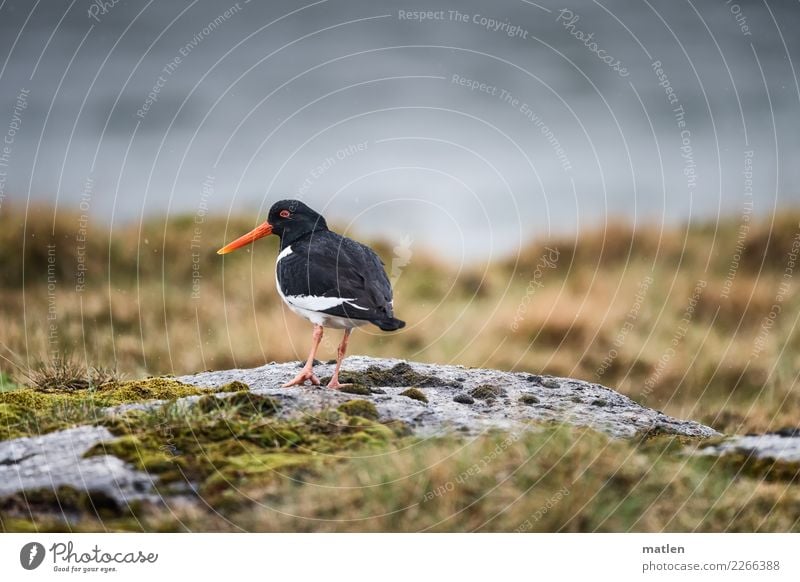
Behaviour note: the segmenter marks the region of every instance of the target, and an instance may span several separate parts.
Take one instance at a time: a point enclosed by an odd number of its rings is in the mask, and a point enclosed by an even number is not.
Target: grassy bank
[[[453,436],[423,439],[412,436],[401,423],[377,422],[371,403],[356,399],[313,416],[284,421],[275,415],[278,404],[266,397],[240,392],[223,401],[207,395],[191,411],[168,404],[151,411],[139,411],[100,420],[117,438],[88,451],[87,455],[113,454],[158,477],[156,486],[162,500],[118,507],[105,498],[62,488],[54,495],[51,491],[31,491],[0,501],[0,531],[513,531],[517,532],[660,531],[800,531],[800,490],[797,486],[798,466],[755,465],[740,457],[718,458],[690,456],[679,439],[661,437],[640,441],[615,441],[589,430],[554,427],[537,432],[498,432],[472,438]]]
[[[396,309],[409,327],[391,336],[367,328],[353,335],[351,352],[572,376],[613,386],[638,401],[677,416],[690,417],[729,432],[762,431],[797,423],[793,412],[800,403],[797,380],[800,337],[795,332],[799,301],[793,272],[800,212],[786,211],[773,218],[724,221],[664,228],[654,225],[636,230],[620,223],[587,230],[570,239],[538,240],[506,259],[455,271],[422,248],[398,248],[390,241],[374,242],[389,268],[407,263],[396,270]],[[214,252],[224,242],[254,226],[254,219],[204,217],[200,224],[193,217],[153,218],[110,232],[92,221],[83,232],[79,216],[45,207],[33,208],[27,214],[6,205],[0,215],[0,256],[5,272],[0,288],[0,341],[3,385],[26,382],[22,371],[42,360],[66,353],[90,366],[112,368],[131,377],[255,365],[304,357],[309,339],[309,326],[282,307],[274,288],[275,240],[267,240],[223,259]],[[327,333],[320,357],[333,357],[339,334]]]

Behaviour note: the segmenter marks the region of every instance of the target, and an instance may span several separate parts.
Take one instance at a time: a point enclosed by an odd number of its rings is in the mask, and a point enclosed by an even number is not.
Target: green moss
[[[375,406],[372,402],[364,400],[350,400],[338,406],[338,410],[350,416],[358,416],[372,420],[377,420],[379,416],[378,412]]]
[[[61,486],[55,489],[47,488],[33,489],[3,497],[0,501],[0,510],[7,515],[25,516],[41,514],[61,515],[78,512],[100,517],[118,517],[129,512],[136,507],[131,507],[126,504],[122,506],[113,498],[102,492],[89,492],[66,486]]]
[[[21,420],[19,409],[7,403],[0,403],[0,430],[5,428],[8,429],[17,426]]]
[[[474,403],[475,401],[470,395],[461,393],[453,397],[453,401],[461,404],[465,404],[469,405]]]
[[[106,384],[95,390],[93,396],[97,402],[107,406],[150,400],[172,400],[188,396],[209,393],[208,389],[182,383],[173,378],[163,377],[154,377],[143,380],[136,380]],[[218,388],[212,391],[218,392],[223,389]]]
[[[203,397],[198,401],[197,406],[204,412],[211,412],[217,410],[224,409],[229,410],[234,409],[238,414],[247,415],[272,415],[278,410],[279,406],[275,400],[267,396],[254,394],[247,391],[241,391],[229,396],[218,397],[214,395],[207,395]]]
[[[738,453],[727,453],[719,457],[719,464],[738,475],[746,476],[757,480],[772,481],[785,481],[791,483],[797,483],[800,479],[800,462],[787,462],[767,457],[759,458],[749,454],[737,452]]]
[[[156,441],[145,441],[136,436],[126,435],[110,442],[104,443],[99,443],[86,452],[84,456],[88,457],[100,455],[109,455],[128,460],[138,469],[150,472],[157,472],[172,468],[173,456],[169,451],[168,447],[159,445]]]
[[[608,405],[608,402],[604,399],[602,399],[598,398],[591,401],[591,405],[593,406],[604,407]]]
[[[57,396],[53,396],[35,391],[31,389],[23,389],[0,394],[0,404],[4,404],[13,409],[36,409],[43,408],[53,403],[62,401],[63,399]]]
[[[82,397],[69,395],[47,394],[26,388],[0,394],[0,440],[26,436],[35,436],[80,423],[92,422],[100,414],[99,407]]]
[[[369,395],[372,393],[369,387],[363,384],[355,383],[349,383],[340,387],[339,390],[346,393],[360,395]],[[324,379],[322,382],[325,383]]]
[[[534,405],[540,402],[539,398],[531,394],[523,394],[519,399],[519,403],[526,405]]]
[[[384,426],[391,430],[395,437],[405,437],[410,436],[414,433],[410,426],[406,423],[402,421],[398,420],[390,420],[383,423],[382,422],[382,426]]]
[[[451,384],[435,376],[423,374],[415,371],[408,363],[402,362],[390,368],[381,368],[377,366],[369,366],[365,371],[351,372],[341,372],[339,381],[369,387],[396,387],[419,386],[424,387],[443,386]],[[324,378],[321,383],[327,383],[330,378]]]
[[[193,407],[166,404],[150,411],[134,411],[107,419],[104,424],[119,438],[93,448],[87,455],[112,454],[158,477],[157,488],[162,495],[193,491],[215,506],[231,507],[246,502],[246,497],[231,494],[231,487],[265,485],[284,478],[297,478],[300,474],[319,471],[324,464],[346,458],[359,449],[386,447],[393,441],[409,432],[403,423],[380,424],[374,403],[362,400],[351,400],[334,409],[323,410],[300,418],[283,418],[276,414],[279,405],[268,397],[242,392],[229,397],[205,396]]]
[[[96,389],[57,391],[45,391],[29,388],[0,392],[0,440],[26,436],[35,436],[80,424],[95,423],[105,416],[104,408],[123,404],[159,400],[173,400],[184,397],[231,389],[231,385],[211,390],[179,382],[173,378],[155,377],[141,380],[107,383]],[[261,412],[269,406],[263,401],[259,401]]]
[[[493,400],[498,397],[503,395],[505,393],[502,388],[488,384],[484,384],[472,389],[469,394],[473,397],[480,400]]]
[[[238,392],[249,391],[250,387],[246,383],[239,381],[233,381],[219,387],[216,391],[221,392]]]
[[[426,395],[422,391],[415,387],[412,387],[400,393],[401,396],[404,396],[424,403],[428,403],[428,399]]]
[[[267,453],[252,453],[237,455],[228,458],[223,470],[215,472],[205,481],[205,487],[210,491],[216,490],[217,486],[223,484],[227,485],[236,482],[241,482],[246,478],[265,475],[278,471],[288,470],[317,461],[310,455],[279,452],[269,452]]]

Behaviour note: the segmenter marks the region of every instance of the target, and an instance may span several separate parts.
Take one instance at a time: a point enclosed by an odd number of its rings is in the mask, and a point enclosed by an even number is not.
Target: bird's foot
[[[341,383],[339,382],[337,377],[333,377],[329,382],[327,385],[328,388],[335,389],[340,389],[344,387],[347,387],[353,385],[350,383]]]
[[[284,387],[299,386],[304,384],[309,379],[313,385],[319,385],[320,381],[313,372],[312,370],[308,369],[303,369],[290,381],[282,385]]]

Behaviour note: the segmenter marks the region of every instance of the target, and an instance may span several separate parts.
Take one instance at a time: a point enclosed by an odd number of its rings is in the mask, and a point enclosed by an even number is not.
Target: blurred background
[[[275,239],[222,259],[215,249],[262,221],[274,200],[297,197],[323,213],[337,230],[377,246],[395,286],[397,313],[410,325],[392,336],[364,330],[355,335],[351,352],[574,376],[619,388],[638,401],[727,430],[764,430],[787,425],[797,405],[797,285],[794,272],[800,238],[800,130],[799,2],[583,1],[564,6],[547,2],[346,2],[74,1],[0,2],[0,261],[0,377],[6,389],[24,381],[24,371],[42,361],[66,357],[133,376],[246,366],[304,357],[310,328],[282,307],[274,288]],[[333,357],[339,337],[328,333],[321,357]]]

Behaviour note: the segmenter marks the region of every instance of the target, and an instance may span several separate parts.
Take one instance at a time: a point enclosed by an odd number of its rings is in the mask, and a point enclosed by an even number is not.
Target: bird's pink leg
[[[320,381],[313,373],[313,363],[316,356],[317,350],[323,336],[323,327],[319,325],[315,325],[313,330],[311,350],[305,365],[299,373],[290,381],[284,384],[283,387],[295,386],[304,384],[306,380],[310,380],[315,385],[319,385]]]
[[[345,356],[347,348],[349,336],[352,330],[348,329],[345,329],[341,344],[339,346],[337,353],[337,360],[334,372],[330,381],[326,386],[330,388],[338,388],[344,386],[348,385],[339,383],[339,373],[342,361]]]

